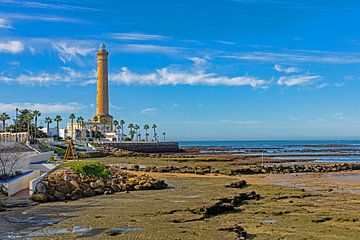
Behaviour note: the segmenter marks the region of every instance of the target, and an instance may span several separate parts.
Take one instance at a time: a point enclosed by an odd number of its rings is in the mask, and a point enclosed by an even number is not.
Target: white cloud
[[[208,59],[210,58],[207,57],[203,58],[197,57],[189,57],[191,58],[187,58],[194,63],[194,64],[198,66],[206,64]]]
[[[83,20],[76,19],[72,18],[61,17],[57,16],[45,15],[36,15],[12,13],[0,13],[0,17],[8,19],[13,20],[34,21],[53,22],[59,22],[78,23],[83,23]]]
[[[324,87],[330,86],[326,83],[322,83],[318,85],[315,87],[318,89],[326,88]]]
[[[220,57],[231,59],[244,60],[250,61],[273,62],[280,62],[285,64],[295,62],[310,62],[332,64],[356,64],[360,63],[360,54],[355,52],[343,53],[345,52],[331,52],[327,51],[307,50],[295,50],[297,51],[279,52],[272,52],[268,51],[258,52],[249,52],[241,53],[234,55],[225,55]]]
[[[80,57],[85,57],[94,51],[95,51],[95,48],[84,47],[80,46],[71,46],[67,43],[63,42],[58,42],[60,43],[54,43],[53,45],[54,49],[58,52],[60,60],[64,62],[64,63],[74,61],[78,63],[82,63]]]
[[[0,2],[9,4],[16,5],[29,8],[33,8],[52,9],[73,10],[97,10],[97,9],[86,7],[79,6],[66,4],[59,4],[61,3],[53,4],[41,2],[31,1],[26,1],[20,0],[22,1],[12,0],[1,0]]]
[[[24,50],[24,46],[22,42],[20,41],[12,40],[14,41],[0,42],[0,52],[10,53],[14,54],[22,52]]]
[[[315,75],[297,75],[293,76],[286,76],[280,77],[278,81],[277,80],[277,84],[282,86],[284,85],[289,87],[294,86],[311,84],[321,79],[321,76]]]
[[[153,113],[158,109],[154,108],[145,108],[147,109],[143,109],[141,112],[141,114],[152,114]]]
[[[0,18],[0,28],[13,28],[8,20],[4,18]]]
[[[133,33],[114,33],[110,35],[112,36],[110,37],[121,40],[139,41],[143,41],[160,40],[164,40],[168,39],[168,37],[159,35],[151,34]]]
[[[73,102],[75,103],[0,103],[0,112],[14,112],[16,108],[23,109],[38,110],[43,113],[64,113],[75,112],[86,108],[88,107],[83,104],[77,103]]]
[[[295,73],[299,72],[299,69],[295,67],[293,67],[283,68],[281,65],[277,64],[274,66],[274,70],[278,71],[279,72],[283,72],[288,74],[289,73]]]
[[[226,45],[234,45],[237,43],[229,41],[217,40],[219,41],[215,41],[215,42]]]
[[[157,85],[204,85],[215,86],[219,85],[232,86],[250,86],[254,88],[265,87],[267,86],[267,81],[253,77],[247,76],[230,77],[222,76],[218,76],[214,73],[206,73],[201,70],[193,72],[187,72],[183,71],[171,70],[168,68],[157,69],[155,72],[146,74],[140,74],[132,72],[124,66],[118,74],[114,74],[110,76],[111,80],[117,83],[126,84]]]
[[[78,72],[71,68],[63,67],[61,72],[54,73],[42,72],[34,74],[35,73],[30,72],[27,74],[21,74],[15,77],[5,76],[0,76],[0,82],[11,83],[18,83],[28,85],[48,85],[62,83],[77,84],[82,85],[86,85],[90,83],[96,82],[96,75],[95,71],[85,72]]]
[[[166,46],[159,45],[143,44],[126,44],[121,46],[121,50],[120,48],[119,51],[127,52],[144,53],[153,53],[172,54],[177,54],[183,51],[185,49],[180,47]]]

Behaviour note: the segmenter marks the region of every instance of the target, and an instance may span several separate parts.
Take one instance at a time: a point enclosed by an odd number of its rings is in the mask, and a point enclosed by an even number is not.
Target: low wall
[[[38,154],[32,154],[28,156],[24,156],[24,157],[17,161],[13,168],[13,171],[20,169],[30,169],[30,164],[36,162],[48,161],[54,154],[54,152],[53,151],[49,151],[51,152],[47,152]]]
[[[57,165],[56,167],[45,173],[36,177],[37,178],[34,178],[30,181],[28,183],[29,192],[29,196],[31,196],[35,193],[37,184],[43,180],[45,176],[49,174],[59,168],[58,167]]]
[[[122,149],[130,151],[148,153],[156,153],[175,152],[179,152],[179,146],[178,142],[102,142],[101,145],[103,145],[120,149]]]
[[[0,185],[4,186],[6,193],[7,191],[8,196],[12,196],[19,192],[20,191],[28,188],[29,186],[29,182],[34,179],[38,178],[40,175],[40,171],[38,170],[30,170],[23,173],[23,174],[9,180],[1,181],[0,180]]]

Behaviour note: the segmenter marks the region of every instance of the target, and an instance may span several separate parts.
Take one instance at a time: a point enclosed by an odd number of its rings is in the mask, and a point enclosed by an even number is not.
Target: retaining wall
[[[23,173],[23,174],[9,180],[1,181],[0,180],[0,185],[4,186],[6,193],[7,191],[8,196],[12,196],[19,192],[20,191],[28,188],[29,187],[29,183],[31,180],[36,178],[40,176],[40,171],[38,170],[30,170]]]
[[[175,152],[179,152],[179,143],[177,142],[103,142],[100,144],[120,149],[122,149],[130,151],[148,153],[156,153]]]

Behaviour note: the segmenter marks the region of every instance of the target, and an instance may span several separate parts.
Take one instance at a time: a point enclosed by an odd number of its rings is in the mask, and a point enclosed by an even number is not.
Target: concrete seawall
[[[152,153],[156,153],[175,152],[179,152],[179,143],[177,142],[103,142],[102,145],[106,145],[107,146],[126,150],[135,152]]]

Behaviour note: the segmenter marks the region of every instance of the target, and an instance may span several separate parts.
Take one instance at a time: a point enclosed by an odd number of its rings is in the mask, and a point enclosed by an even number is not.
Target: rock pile
[[[220,170],[212,168],[211,166],[201,167],[181,166],[180,167],[176,166],[153,166],[149,165],[143,168],[140,168],[139,165],[134,165],[128,170],[137,171],[151,172],[172,173],[186,173],[197,174],[202,175],[211,173],[216,174],[220,173]],[[129,168],[123,166],[120,164],[114,164],[113,167],[123,169],[127,169]]]
[[[65,169],[60,169],[48,175],[40,182],[36,186],[35,193],[32,197],[33,200],[39,202],[75,200],[79,198],[105,194],[106,195],[116,192],[139,190],[151,190],[167,188],[167,184],[161,180],[155,179],[148,175],[142,174],[135,174],[120,170],[112,170],[111,176],[104,178],[93,176],[88,176],[81,174],[77,174],[70,169],[64,168]]]
[[[245,180],[241,180],[237,182],[234,182],[226,186],[226,187],[231,188],[243,188],[247,186],[247,182]]]
[[[325,172],[335,172],[353,170],[360,170],[360,164],[352,164],[342,163],[340,164],[335,164],[321,165],[317,164],[305,165],[289,165],[283,166],[285,165],[260,166],[246,167],[239,169],[231,170],[229,175],[250,174],[254,174],[269,173],[273,174],[286,173],[299,173],[320,172],[318,173]]]

